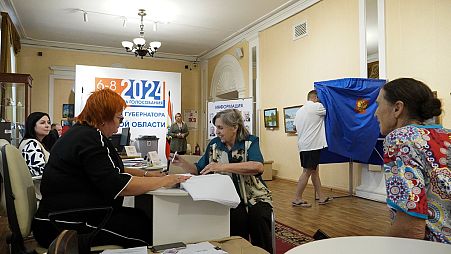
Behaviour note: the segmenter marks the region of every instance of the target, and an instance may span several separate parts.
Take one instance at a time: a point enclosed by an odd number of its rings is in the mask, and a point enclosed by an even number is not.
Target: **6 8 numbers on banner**
[[[162,100],[163,93],[164,89],[164,82],[159,81],[124,79],[100,78],[95,78],[96,86],[96,90],[108,88],[117,93],[121,95],[124,99],[145,100]]]

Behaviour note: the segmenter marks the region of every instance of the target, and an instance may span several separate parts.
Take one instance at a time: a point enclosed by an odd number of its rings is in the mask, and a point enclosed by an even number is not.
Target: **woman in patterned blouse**
[[[42,144],[42,140],[49,134],[51,127],[50,117],[47,113],[39,112],[32,112],[27,118],[25,124],[25,134],[20,144],[19,149],[22,153],[22,155],[25,159],[30,171],[32,176],[41,176],[46,163],[47,163],[49,157],[49,153]]]
[[[377,101],[378,107],[375,114],[379,121],[382,135],[386,135],[384,146],[384,168],[386,181],[387,203],[391,211],[392,224],[389,231],[389,236],[423,239],[445,243],[451,243],[451,155],[451,132],[439,125],[426,125],[425,121],[441,114],[441,103],[433,94],[430,88],[422,82],[409,78],[400,78],[392,81],[384,85],[379,94]]]
[[[19,150],[20,150],[25,160],[30,171],[30,174],[34,177],[38,177],[42,176],[44,168],[48,160],[50,155],[43,144],[43,139],[48,135],[51,128],[50,116],[46,113],[40,112],[32,112],[27,118],[25,124],[25,134],[19,146]],[[34,179],[34,183],[36,195],[37,200],[41,200],[42,196],[40,190],[40,179]]]
[[[193,174],[202,174],[215,173],[226,174],[231,177],[240,198],[241,202],[238,207],[230,209],[230,235],[235,236],[240,236],[246,239],[250,239],[252,244],[266,250],[270,253],[273,252],[271,228],[272,200],[272,195],[270,191],[266,186],[261,176],[264,170],[263,165],[264,160],[259,145],[259,138],[250,134],[246,128],[240,111],[236,109],[228,109],[220,112],[215,115],[212,121],[216,127],[216,137],[207,145],[206,152],[199,161],[195,164],[190,163],[180,156],[175,155],[174,164],[183,168]]]

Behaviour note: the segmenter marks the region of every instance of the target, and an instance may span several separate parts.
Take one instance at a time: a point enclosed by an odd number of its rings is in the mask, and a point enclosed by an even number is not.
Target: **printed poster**
[[[181,110],[181,73],[118,68],[76,65],[75,104],[75,117],[81,112],[90,94],[95,90],[107,88],[112,90],[122,96],[126,102],[127,106],[123,113],[124,120],[118,133],[120,133],[122,127],[130,127],[131,137],[132,142],[142,136],[156,136],[158,139],[158,153],[162,161],[166,161],[165,154],[166,140],[166,136],[168,129],[174,120],[173,116]]]
[[[198,123],[198,111],[196,110],[184,110],[184,113],[183,120],[187,125],[189,129],[197,129]]]
[[[245,127],[250,131],[248,132],[252,134],[253,124],[252,120],[253,118],[253,107],[252,98],[245,98],[247,99],[242,99],[222,101],[208,102],[207,125],[207,131],[208,139],[212,139],[216,137],[216,129],[212,121],[213,117],[219,112],[223,110],[230,109],[237,109],[241,111]]]

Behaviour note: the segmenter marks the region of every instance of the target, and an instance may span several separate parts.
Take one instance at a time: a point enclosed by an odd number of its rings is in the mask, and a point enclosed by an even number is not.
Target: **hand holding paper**
[[[212,174],[208,175],[194,176],[187,181],[180,184],[190,195],[195,201],[200,200],[207,200],[223,204],[232,208],[236,208],[240,202],[240,198],[235,188],[232,180],[230,176],[226,175],[218,174]]]

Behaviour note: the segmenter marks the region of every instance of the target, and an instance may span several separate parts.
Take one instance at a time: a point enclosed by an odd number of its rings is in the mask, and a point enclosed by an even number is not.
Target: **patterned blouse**
[[[32,176],[42,176],[44,168],[47,162],[49,157],[49,153],[38,140],[34,139],[28,139],[21,142],[19,148],[26,162]]]
[[[387,203],[394,213],[394,217],[397,211],[401,211],[413,216],[426,220],[426,240],[451,244],[451,138],[451,132],[437,125],[431,126],[408,125],[393,131],[385,137],[384,150],[384,165],[387,195]]]
[[[255,161],[263,163],[264,161],[260,150],[258,137],[251,135],[250,134],[246,141],[237,142],[230,150],[221,142],[220,138],[217,137],[210,141],[206,149],[205,153],[196,165],[198,172],[200,172],[212,161],[216,161],[219,163],[238,163],[248,161]],[[266,186],[260,175],[241,175],[229,173],[224,173],[231,177],[234,183],[236,189],[242,201],[244,201],[244,194],[250,206],[254,205],[258,202],[264,202],[269,203],[272,207],[272,195],[270,191]],[[245,151],[247,151],[247,155],[245,159]]]

